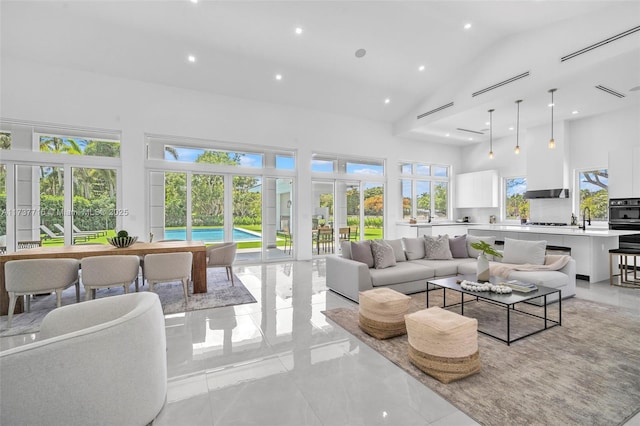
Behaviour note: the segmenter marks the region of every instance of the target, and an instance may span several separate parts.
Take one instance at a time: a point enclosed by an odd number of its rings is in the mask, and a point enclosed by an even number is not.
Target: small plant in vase
[[[476,278],[478,282],[488,282],[490,277],[489,259],[485,256],[488,254],[495,257],[502,257],[502,254],[495,249],[493,245],[490,244],[485,241],[478,241],[470,244],[471,247],[477,250],[481,251],[477,259],[477,276]]]

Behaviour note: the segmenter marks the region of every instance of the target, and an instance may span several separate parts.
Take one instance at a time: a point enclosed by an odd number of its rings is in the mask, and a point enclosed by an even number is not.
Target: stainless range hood
[[[538,190],[526,191],[524,195],[524,199],[540,199],[544,198],[548,199],[555,198],[569,198],[569,189],[549,189],[547,190]]]

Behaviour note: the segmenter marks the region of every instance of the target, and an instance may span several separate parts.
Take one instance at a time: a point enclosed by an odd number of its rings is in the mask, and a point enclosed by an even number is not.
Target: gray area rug
[[[562,326],[552,328],[509,345],[487,336],[478,333],[481,362],[480,373],[449,384],[443,384],[422,372],[410,363],[407,353],[407,335],[382,341],[369,336],[358,327],[358,308],[338,308],[324,312],[326,316],[344,328],[481,424],[488,425],[620,425],[640,411],[640,316],[616,307],[573,298],[562,302]],[[497,326],[506,329],[506,314],[504,308],[482,302],[465,303],[465,316],[477,317],[480,329],[497,332]],[[541,320],[518,314],[512,325],[515,330],[542,324]],[[412,295],[411,312],[425,308],[425,293]],[[430,305],[442,303],[441,291],[430,293]],[[557,303],[549,307],[550,315],[557,317]],[[447,291],[447,305],[453,301],[453,292]],[[536,309],[529,306],[522,309]]]
[[[246,288],[240,279],[234,274],[234,286],[227,280],[225,268],[209,268],[207,272],[207,293],[194,294],[192,283],[189,287],[189,301],[186,307],[181,282],[157,284],[154,289],[161,299],[164,315],[190,311],[251,303],[255,304],[256,300]],[[56,307],[56,297],[54,293],[46,296],[36,296],[31,303],[31,312],[14,315],[11,328],[7,330],[7,316],[0,316],[0,337],[34,333],[40,331],[40,325],[45,315]],[[75,294],[75,287],[71,287],[63,292],[62,306],[76,303]],[[123,294],[122,287],[111,288],[98,290],[96,297],[100,298]],[[80,289],[80,300],[84,301],[85,295],[82,283]],[[140,286],[140,291],[148,291],[148,285]],[[134,293],[136,285],[132,284],[129,291]]]

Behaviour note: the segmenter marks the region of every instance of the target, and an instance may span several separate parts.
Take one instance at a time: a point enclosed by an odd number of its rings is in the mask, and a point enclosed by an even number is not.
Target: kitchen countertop
[[[514,232],[521,232],[545,234],[568,235],[582,236],[599,237],[616,237],[624,235],[640,234],[640,231],[616,230],[610,230],[606,228],[590,227],[588,225],[586,230],[579,229],[575,226],[541,226],[515,225],[474,225],[472,229]]]
[[[444,226],[457,226],[455,225],[461,226],[466,225],[464,226],[475,225],[481,225],[480,223],[460,222],[419,222],[415,224],[411,224],[408,222],[397,222],[397,225],[407,226],[414,227],[421,227]]]

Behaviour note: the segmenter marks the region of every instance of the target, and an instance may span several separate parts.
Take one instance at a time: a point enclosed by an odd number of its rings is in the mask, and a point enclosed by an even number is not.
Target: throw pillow
[[[351,253],[351,258],[356,261],[364,263],[370,268],[374,268],[374,261],[370,241],[366,240],[368,241],[352,242],[350,243]]]
[[[449,238],[449,245],[451,253],[453,258],[468,258],[469,256],[466,239],[466,235],[460,235],[462,236],[457,236],[453,238]]]
[[[480,241],[484,241],[490,244],[495,247],[496,236],[479,236],[467,235],[467,248],[469,257],[477,258],[480,255],[481,251],[471,247],[471,243]],[[487,260],[493,260],[493,256],[487,255]]]
[[[425,257],[425,244],[423,238],[407,238],[403,237],[402,239],[405,250],[407,260],[421,259]]]
[[[449,243],[449,238],[447,234],[443,235],[433,236],[424,236],[425,242],[425,259],[442,260],[448,260],[452,259],[452,254],[450,250]]]
[[[373,240],[371,243],[371,250],[373,255],[374,261],[374,265],[376,269],[382,269],[396,265],[395,255],[393,248],[389,244],[382,240]]]
[[[395,255],[395,261],[398,262],[403,262],[407,260],[405,254],[401,239],[397,239],[395,240],[384,240],[386,243],[392,247]]]
[[[505,263],[518,264],[528,264],[543,265],[545,262],[545,257],[547,241],[543,240],[537,241],[532,241],[518,240],[509,238],[505,238],[504,253],[502,261]]]

